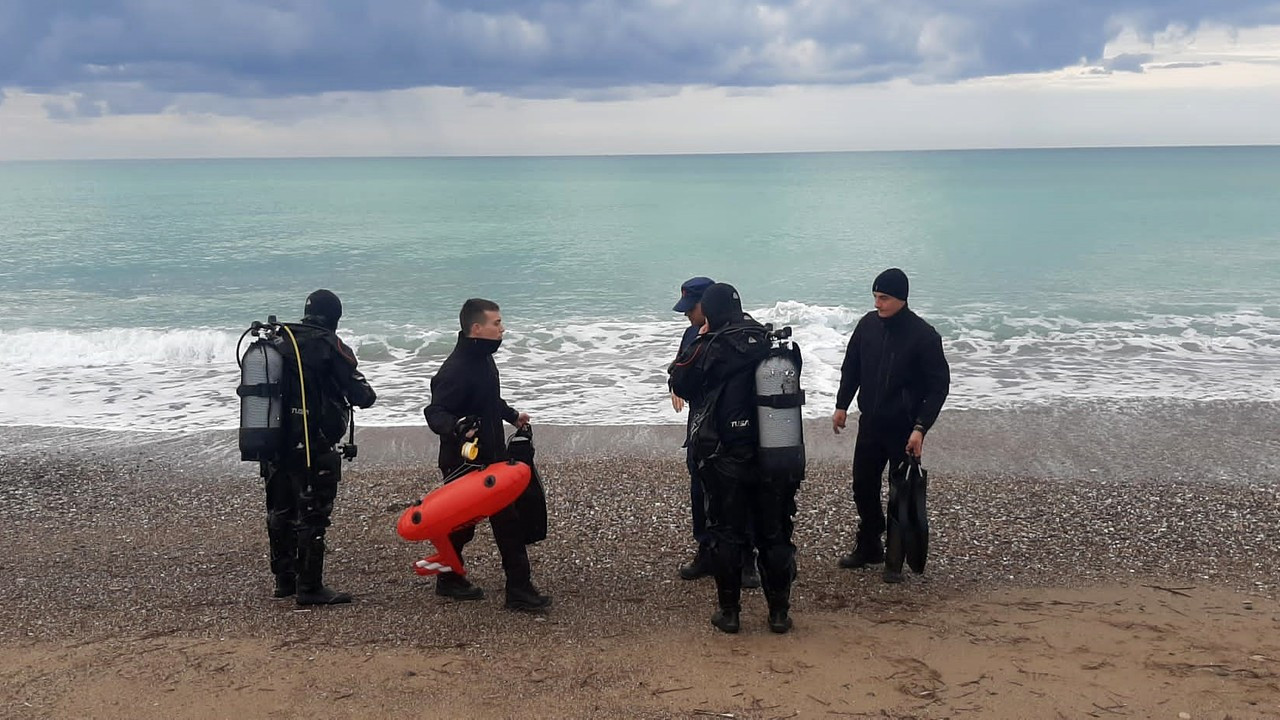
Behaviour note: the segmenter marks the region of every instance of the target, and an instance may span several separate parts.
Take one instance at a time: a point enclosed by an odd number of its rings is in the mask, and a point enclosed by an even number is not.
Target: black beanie
[[[873,284],[873,292],[882,293],[904,301],[908,301],[909,282],[905,273],[897,268],[891,268],[884,271],[877,276]]]
[[[342,304],[337,295],[326,289],[318,289],[307,297],[304,308],[304,319],[310,319],[322,326],[335,331],[342,314]]]
[[[732,285],[725,283],[714,283],[704,291],[701,301],[703,312],[711,329],[717,329],[729,322],[740,320],[743,315],[741,301],[738,293]]]

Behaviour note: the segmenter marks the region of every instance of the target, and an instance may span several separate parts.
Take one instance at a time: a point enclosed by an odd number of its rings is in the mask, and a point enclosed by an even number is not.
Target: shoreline
[[[1121,481],[1186,479],[1213,482],[1280,484],[1280,403],[1118,403],[1064,403],[997,410],[945,410],[925,442],[925,464],[933,472],[943,474],[1006,474],[1039,478],[1093,477]],[[109,459],[127,462],[159,462],[186,469],[252,473],[251,464],[239,461],[234,429],[174,433],[30,426],[0,426],[0,457],[22,458],[49,455],[71,459]],[[541,460],[591,459],[652,460],[682,458],[683,425],[540,425],[535,421],[535,442]],[[357,427],[356,440],[361,452],[354,467],[381,468],[435,463],[437,440],[423,423],[398,426]],[[848,428],[836,437],[826,419],[805,420],[806,453],[811,463],[851,462],[856,426],[852,416]]]

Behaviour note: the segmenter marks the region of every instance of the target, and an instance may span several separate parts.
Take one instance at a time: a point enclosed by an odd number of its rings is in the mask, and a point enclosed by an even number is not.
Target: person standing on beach
[[[529,423],[529,415],[513,410],[502,397],[498,370],[493,355],[500,347],[505,330],[498,303],[473,297],[463,304],[459,317],[461,328],[456,346],[430,382],[431,399],[424,412],[428,425],[440,438],[438,464],[446,481],[464,464],[461,452],[463,443],[473,439],[477,441],[479,454],[474,462],[485,465],[505,459],[506,454],[503,421],[522,428]],[[490,517],[490,523],[506,577],[505,607],[512,610],[535,611],[550,607],[552,599],[538,590],[531,581],[531,568],[526,548],[524,527],[514,509],[509,507]],[[478,600],[483,598],[483,590],[457,573],[442,573],[437,577],[436,594],[457,600]],[[475,536],[474,526],[453,533],[449,538],[461,559],[464,546]]]
[[[737,633],[740,628],[740,602],[743,562],[752,543],[760,556],[760,577],[769,609],[768,624],[772,631],[785,634],[792,626],[789,610],[790,587],[795,576],[795,548],[791,540],[797,486],[793,478],[768,476],[759,466],[757,404],[755,369],[771,350],[766,329],[743,311],[739,295],[730,284],[716,283],[705,289],[701,302],[706,321],[698,336],[670,368],[669,387],[678,397],[687,398],[700,410],[691,422],[688,442],[693,448],[695,466],[707,499],[707,519],[718,607],[710,622],[724,633]]]
[[[678,570],[680,577],[685,580],[695,580],[712,574],[712,559],[710,549],[711,537],[706,528],[705,498],[701,481],[698,476],[692,445],[686,442],[686,463],[690,477],[690,494],[693,537],[697,543],[697,550],[692,560]],[[702,293],[715,282],[711,279],[703,276],[696,276],[684,282],[680,287],[681,296],[672,311],[684,314],[690,323],[683,333],[677,354],[677,358],[696,340],[706,320],[701,307]],[[757,588],[761,585],[755,563],[754,551],[749,549],[750,557],[744,558],[742,586],[746,588]],[[678,413],[683,411],[687,401],[672,391],[670,397],[673,409]],[[689,407],[689,418],[686,428],[686,438],[693,419],[700,408],[691,401]]]
[[[264,462],[261,469],[265,480],[267,520],[271,570],[275,576],[274,598],[296,597],[297,605],[349,604],[354,598],[348,593],[335,591],[323,584],[325,540],[341,475],[342,453],[334,449],[348,429],[351,405],[366,409],[376,402],[376,394],[358,369],[356,356],[335,334],[342,311],[341,300],[329,290],[320,289],[307,296],[301,325],[289,325],[297,342],[308,385],[317,379],[319,388],[308,388],[307,399],[315,404],[308,414],[312,421],[309,428],[310,464],[301,441],[278,461]]]
[[[950,373],[939,333],[907,306],[909,282],[903,270],[890,267],[875,278],[872,289],[875,309],[861,318],[851,335],[841,369],[841,378],[831,423],[836,434],[846,427],[848,408],[857,392],[859,416],[853,463],[853,494],[860,521],[853,552],[838,559],[840,568],[860,568],[886,561],[882,536],[886,528],[885,512],[881,504],[883,473],[888,463],[921,456],[925,436],[935,422],[949,392]],[[883,579],[891,583],[902,582],[901,566],[884,568]]]
[[[706,528],[705,500],[701,482],[697,476],[696,466],[691,445],[686,443],[686,464],[690,477],[690,489],[692,532],[698,547],[692,561],[678,569],[681,579],[694,580],[712,574],[712,561],[710,551],[710,536]],[[677,353],[677,359],[696,339],[705,322],[701,302],[703,292],[715,282],[710,278],[699,276],[689,279],[680,286],[681,297],[673,307],[673,311],[684,314],[690,323],[683,333]],[[683,411],[687,401],[671,390],[670,397],[673,409],[678,413]],[[693,418],[699,408],[690,401],[688,420],[686,424],[686,437]]]

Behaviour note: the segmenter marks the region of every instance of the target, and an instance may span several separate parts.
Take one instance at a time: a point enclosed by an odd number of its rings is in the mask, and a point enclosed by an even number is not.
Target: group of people
[[[672,406],[678,412],[689,408],[685,447],[696,554],[678,573],[686,580],[714,576],[717,603],[710,622],[722,632],[739,632],[742,589],[760,587],[768,603],[768,628],[780,634],[791,629],[790,592],[796,573],[793,520],[802,472],[769,472],[759,462],[758,399],[754,371],[772,346],[766,328],[745,312],[735,287],[697,276],[684,283],[675,309],[690,320],[668,372]],[[885,512],[881,502],[882,478],[888,463],[922,456],[924,440],[946,399],[951,379],[938,332],[908,307],[909,280],[903,271],[892,267],[876,277],[872,285],[875,309],[859,320],[846,349],[831,427],[836,434],[846,428],[848,409],[856,394],[860,413],[853,462],[853,495],[860,521],[852,551],[838,560],[841,568],[860,568],[884,563]],[[424,411],[428,426],[439,438],[438,464],[446,482],[459,473],[464,442],[476,441],[481,465],[505,459],[504,423],[524,428],[530,419],[503,400],[495,357],[505,331],[499,305],[486,299],[469,299],[461,308],[458,343],[431,380],[431,399]],[[264,465],[271,562],[276,597],[295,596],[299,605],[351,603],[352,597],[323,584],[324,540],[340,475],[341,452],[334,450],[347,426],[342,427],[323,427],[311,444],[313,461],[304,465],[301,448]],[[369,408],[377,397],[357,367],[356,357],[335,334],[342,309],[338,297],[321,289],[307,298],[302,323],[306,340],[322,348],[313,355],[328,383],[327,390],[344,405]],[[505,606],[512,610],[541,611],[553,602],[532,583],[530,564],[519,519],[510,508],[491,516],[490,523],[506,577]],[[461,601],[483,599],[483,590],[458,574],[447,572],[437,576],[436,594]],[[459,555],[474,535],[474,526],[449,537]],[[902,582],[901,565],[884,567],[885,582]]]
[[[685,442],[690,479],[693,532],[698,548],[692,561],[679,570],[683,579],[714,575],[717,591],[717,608],[710,621],[720,630],[735,634],[740,628],[740,596],[749,579],[742,566],[754,556],[768,608],[768,626],[779,634],[790,630],[790,590],[797,571],[792,537],[795,497],[801,478],[796,473],[770,473],[759,463],[758,397],[753,370],[770,350],[765,328],[742,309],[741,297],[733,286],[697,276],[685,282],[673,311],[684,313],[690,322],[668,374],[673,406],[679,413],[687,403],[690,413]],[[938,332],[908,308],[909,280],[903,271],[891,267],[871,283],[875,309],[860,319],[850,338],[843,361],[832,426],[837,435],[846,427],[848,409],[856,394],[860,413],[854,456],[853,493],[860,521],[853,550],[838,561],[841,568],[858,568],[884,563],[885,512],[881,502],[882,477],[888,463],[922,456],[924,437],[933,425],[949,392],[950,374]],[[903,581],[901,559],[884,568],[883,579],[891,584]]]

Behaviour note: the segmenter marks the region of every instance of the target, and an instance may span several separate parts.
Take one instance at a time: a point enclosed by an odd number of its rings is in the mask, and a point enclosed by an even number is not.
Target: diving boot
[[[711,619],[711,624],[723,632],[730,634],[735,634],[739,632],[740,628],[740,609],[736,607],[728,608],[722,608],[716,610]]]
[[[291,529],[273,528],[268,524],[268,533],[271,570],[275,578],[275,583],[272,598],[288,598],[296,593],[297,533]]]
[[[484,599],[484,593],[483,589],[472,583],[463,576],[453,573],[442,573],[437,576],[435,591],[436,595],[459,601],[475,601]]]
[[[884,583],[897,584],[904,582],[904,576],[900,567],[895,569],[886,566],[882,575]]]
[[[766,600],[769,608],[768,617],[768,626],[772,632],[781,634],[789,631],[792,627],[792,621],[789,615],[789,603],[790,589],[788,588],[770,591],[766,593]]]
[[[793,622],[787,609],[770,609],[768,616],[768,626],[772,632],[780,634],[787,633],[793,626]]]
[[[297,589],[296,576],[291,573],[287,574],[279,574],[275,575],[275,582],[272,597],[278,599],[286,598],[294,595]]]
[[[717,594],[718,608],[711,618],[711,623],[722,632],[734,634],[740,630],[740,588],[736,582],[741,574],[736,570],[726,576],[722,575],[717,577]]]
[[[299,546],[296,604],[300,606],[344,604],[353,602],[354,597],[350,594],[336,591],[322,584],[325,549],[324,537],[320,536],[301,542]]]
[[[885,558],[884,547],[878,535],[872,539],[859,539],[853,551],[839,559],[838,566],[844,569],[856,569],[884,562]]]
[[[700,545],[698,550],[691,562],[679,568],[679,576],[684,580],[694,580],[711,575],[713,570],[712,565],[711,554],[706,545]]]
[[[551,596],[541,594],[535,586],[530,583],[525,585],[506,588],[505,608],[509,610],[529,612],[543,611],[553,605]]]

